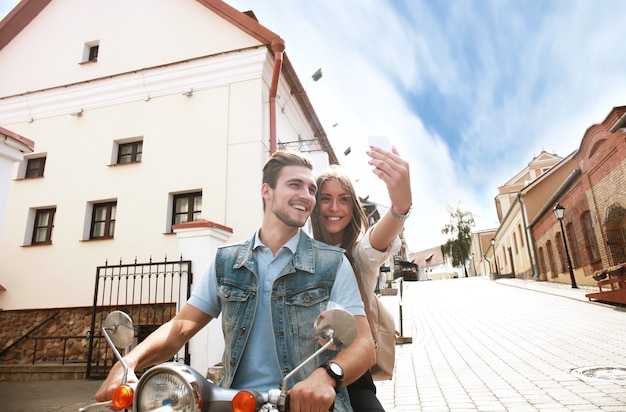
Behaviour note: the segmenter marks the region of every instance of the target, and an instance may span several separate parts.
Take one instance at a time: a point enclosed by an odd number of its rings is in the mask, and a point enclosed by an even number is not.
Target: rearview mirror
[[[134,337],[134,328],[133,323],[129,315],[121,311],[114,311],[109,314],[105,320],[103,330],[109,337],[116,348],[127,348],[132,344]]]
[[[314,331],[316,338],[324,340],[333,340],[336,346],[342,345],[346,347],[353,343],[356,338],[358,330],[354,316],[348,312],[342,309],[330,309],[321,313],[316,320],[314,324]]]

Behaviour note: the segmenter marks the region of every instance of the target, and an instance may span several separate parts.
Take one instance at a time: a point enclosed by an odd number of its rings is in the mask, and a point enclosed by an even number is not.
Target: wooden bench
[[[600,291],[596,293],[590,293],[585,295],[590,300],[595,300],[626,305],[626,268],[622,266],[614,270],[607,271],[608,277],[597,281],[597,285]],[[608,284],[611,288],[608,290],[603,289],[603,286],[607,286]]]

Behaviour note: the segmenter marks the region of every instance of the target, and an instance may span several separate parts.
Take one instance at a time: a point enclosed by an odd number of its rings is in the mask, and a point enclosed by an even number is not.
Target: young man
[[[170,359],[193,335],[221,313],[225,342],[223,362],[225,372],[221,385],[225,387],[265,390],[280,387],[283,377],[315,351],[316,342],[311,336],[311,329],[317,315],[327,308],[340,307],[355,315],[358,327],[357,339],[348,347],[332,357],[332,368],[325,364],[332,354],[327,352],[302,371],[296,382],[290,382],[290,412],[328,411],[334,402],[334,411],[352,411],[345,386],[359,378],[375,361],[374,346],[352,267],[341,249],[314,240],[301,230],[315,206],[316,185],[311,161],[297,153],[280,151],[273,154],[263,168],[262,194],[264,215],[262,226],[250,240],[220,248],[206,275],[196,287],[190,300],[171,321],[163,325],[125,356],[129,369],[129,381],[136,378],[133,372]],[[112,392],[121,380],[122,368],[116,363],[96,394],[98,401],[110,399]]]

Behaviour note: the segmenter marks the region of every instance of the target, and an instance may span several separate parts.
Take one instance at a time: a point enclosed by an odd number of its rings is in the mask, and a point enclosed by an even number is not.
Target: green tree
[[[446,235],[450,238],[441,247],[442,252],[445,257],[450,260],[453,267],[464,267],[470,256],[471,252],[471,229],[475,224],[475,220],[473,214],[467,211],[463,211],[458,207],[455,209],[448,205],[447,210],[450,215],[451,219],[450,223],[446,224],[442,230],[442,234]]]

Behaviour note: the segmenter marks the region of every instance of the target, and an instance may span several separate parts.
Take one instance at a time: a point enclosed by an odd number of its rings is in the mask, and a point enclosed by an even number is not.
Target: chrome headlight
[[[202,411],[203,398],[210,397],[210,383],[196,371],[187,365],[173,362],[168,362],[154,367],[143,374],[136,387],[133,405],[136,412],[145,412],[154,411],[165,412],[169,411],[192,412],[198,412]]]

